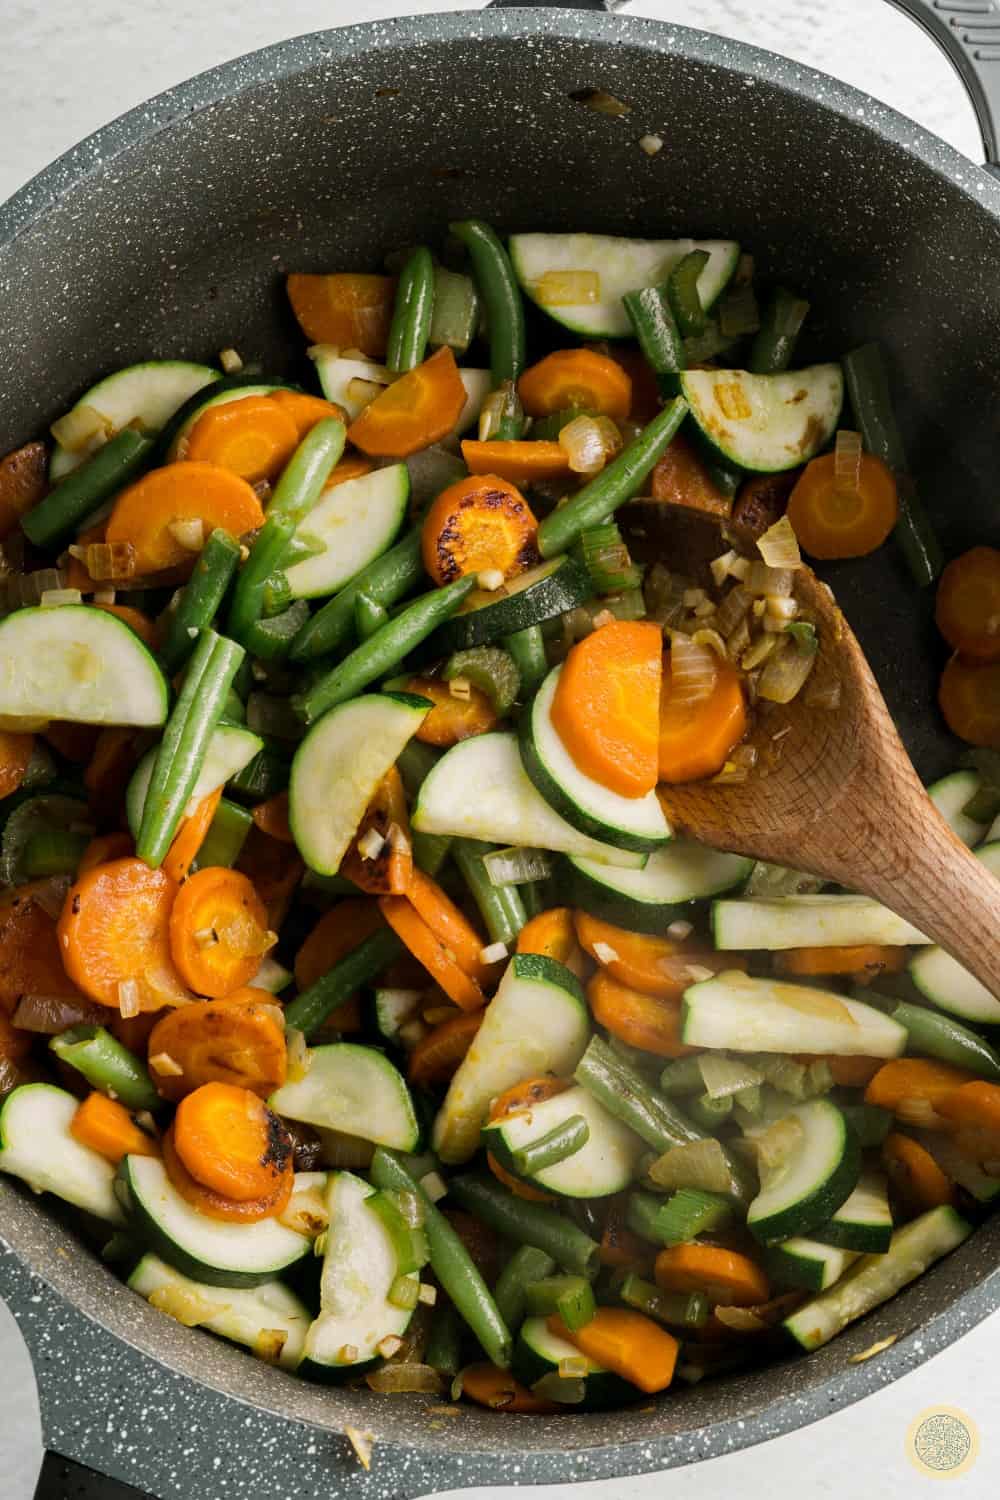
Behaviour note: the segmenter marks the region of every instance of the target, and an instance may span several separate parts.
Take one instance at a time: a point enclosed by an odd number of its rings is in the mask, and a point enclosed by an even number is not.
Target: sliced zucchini
[[[263,748],[262,738],[242,726],[220,725],[213,732],[205,759],[186,810],[189,815],[198,802],[222,786],[246,767]],[[133,838],[137,838],[157,751],[154,746],[140,760],[127,786],[125,796],[126,816]]]
[[[636,870],[645,864],[647,857],[644,853],[616,848],[588,837],[557,814],[535,788],[523,767],[515,735],[511,733],[487,733],[461,742],[446,752],[432,769],[421,786],[412,819],[415,832],[456,835],[495,843],[577,854],[596,861]]]
[[[196,1281],[215,1286],[250,1287],[272,1280],[312,1251],[312,1241],[270,1218],[250,1223],[224,1222],[206,1217],[185,1201],[172,1185],[160,1158],[129,1155],[120,1164],[114,1189],[131,1227],[146,1244],[171,1266]]]
[[[871,1311],[918,1277],[932,1264],[962,1243],[971,1232],[971,1226],[950,1207],[942,1206],[928,1211],[895,1232],[888,1251],[883,1255],[866,1255],[856,1262],[839,1282],[792,1313],[783,1323],[783,1328],[803,1350],[810,1351],[822,1346],[839,1333],[852,1321]]]
[[[248,987],[262,990],[275,995],[279,994],[290,985],[294,977],[292,972],[268,955],[262,961],[257,973],[249,983]]]
[[[539,1139],[574,1116],[581,1116],[586,1122],[589,1132],[587,1142],[571,1156],[532,1175],[532,1180],[545,1190],[574,1198],[599,1198],[623,1191],[634,1178],[639,1156],[647,1149],[642,1141],[581,1087],[575,1086],[531,1108],[484,1127],[482,1135],[483,1144],[496,1155],[501,1164],[516,1174],[519,1170],[512,1154]]]
[[[410,493],[410,477],[406,465],[400,462],[327,489],[302,523],[298,533],[301,539],[322,546],[315,554],[289,566],[284,572],[294,598],[311,598],[334,593],[390,547],[405,517]]]
[[[761,1189],[747,1209],[747,1227],[759,1242],[768,1245],[796,1236],[812,1234],[827,1222],[853,1191],[860,1175],[861,1151],[841,1112],[829,1100],[817,1099],[790,1108],[783,1119],[797,1123],[798,1133],[781,1161],[764,1176]]]
[[[580,832],[616,847],[641,851],[656,850],[670,839],[671,833],[655,791],[638,798],[627,798],[609,790],[578,769],[553,725],[551,715],[552,704],[562,670],[559,665],[546,676],[528,710],[520,716],[519,743],[523,767],[536,788],[555,811]]]
[[[162,1311],[188,1326],[202,1326],[216,1335],[254,1350],[266,1350],[266,1357],[286,1370],[294,1370],[301,1360],[307,1331],[311,1320],[309,1310],[291,1290],[276,1279],[251,1288],[217,1287],[194,1281],[152,1254],[145,1254],[127,1281],[129,1287]]]
[[[971,1022],[981,1024],[1000,1024],[1000,1000],[954,958],[939,947],[928,946],[912,960],[909,967],[910,976],[918,990],[939,1009]],[[986,843],[976,851],[976,856],[1000,880],[1000,840]]]
[[[460,368],[458,372],[466,391],[466,401],[458,420],[452,432],[442,440],[442,445],[454,449],[463,435],[478,422],[484,404],[493,387],[493,379],[491,370],[471,368]]]
[[[778,1286],[800,1288],[815,1292],[823,1291],[839,1280],[849,1266],[858,1259],[858,1252],[848,1250],[804,1236],[794,1236],[769,1248],[765,1253],[765,1264],[772,1279]]]
[[[220,379],[220,372],[204,365],[179,360],[151,361],[124,368],[105,378],[85,392],[72,410],[86,406],[100,413],[115,432],[137,422],[148,432],[159,432],[176,412],[193,394]],[[50,480],[55,483],[77,467],[89,456],[87,452],[71,452],[57,443],[50,461]]]
[[[687,1045],[744,1052],[804,1053],[893,1057],[903,1054],[907,1043],[907,1028],[873,1006],[810,986],[752,977],[734,970],[689,986],[684,995],[681,1026],[682,1038]]]
[[[9,811],[0,834],[0,886],[16,886],[26,882],[25,859],[31,840],[38,834],[67,831],[76,826],[82,828],[93,827],[91,811],[85,802],[76,797],[46,791],[38,795],[28,795]]]
[[[457,650],[498,641],[506,636],[556,617],[576,607],[592,596],[593,591],[587,571],[568,553],[546,561],[516,577],[497,592],[473,591],[461,610],[442,626],[433,636],[433,645],[443,656]]]
[[[865,1253],[884,1253],[888,1248],[893,1234],[893,1221],[889,1205],[887,1180],[882,1173],[867,1170],[861,1176],[856,1187],[829,1221],[814,1231],[816,1239],[833,1246]]]
[[[4,718],[55,719],[98,725],[155,727],[165,723],[168,709],[168,684],[150,652],[129,627],[106,611],[83,605],[65,605],[49,608],[33,607],[20,609],[0,621],[0,713]]]
[[[69,1128],[79,1102],[69,1091],[44,1083],[33,1083],[14,1088],[0,1106],[0,1170],[24,1180],[35,1193],[49,1192],[67,1202],[116,1226],[123,1226],[125,1221],[114,1191],[115,1169],[102,1155],[76,1140]]]
[[[595,1410],[617,1407],[636,1400],[639,1393],[633,1385],[581,1353],[575,1346],[550,1331],[546,1317],[538,1316],[525,1319],[515,1344],[512,1362],[512,1373],[521,1383],[530,1387],[548,1374],[557,1374],[562,1360],[572,1359],[577,1365],[582,1358],[588,1368],[583,1378],[585,1392],[583,1401],[575,1406],[575,1410]]]
[[[306,863],[320,875],[335,875],[376,789],[431,708],[429,701],[410,694],[366,694],[337,706],[322,717],[299,744],[292,763],[289,788],[289,819],[295,841]]]
[[[378,1359],[378,1346],[386,1337],[403,1335],[411,1319],[413,1310],[396,1307],[389,1299],[389,1292],[400,1273],[397,1251],[384,1221],[370,1204],[376,1190],[354,1175],[343,1171],[331,1174],[327,1192],[329,1224],[320,1285],[320,1312],[308,1330],[299,1373],[318,1380],[336,1380],[348,1369],[354,1373]],[[420,1274],[411,1272],[408,1278],[418,1282]]]
[[[561,873],[563,893],[570,904],[631,931],[659,934],[674,920],[689,915],[692,905],[743,883],[753,861],[736,855],[721,853],[689,840],[675,839],[652,853],[643,869],[617,870],[589,858],[570,856],[565,860]]]
[[[944,777],[927,788],[928,796],[944,820],[959,839],[969,847],[978,845],[986,832],[986,825],[973,821],[962,810],[981,787],[981,777],[971,770],[961,770]]]
[[[420,1131],[410,1092],[401,1074],[383,1054],[373,1048],[351,1043],[337,1043],[309,1049],[307,1070],[297,1081],[286,1083],[271,1096],[269,1105],[278,1115],[347,1134],[394,1149],[411,1152],[417,1148]]]
[[[778,472],[792,469],[812,459],[827,446],[837,427],[843,403],[843,374],[840,364],[832,363],[765,376],[731,369],[694,369],[679,375],[680,391],[691,407],[691,418],[709,449],[737,467],[754,472]]]
[[[590,1018],[578,980],[565,966],[540,955],[518,954],[512,959],[471,1046],[452,1079],[433,1128],[433,1147],[443,1162],[455,1164],[468,1160],[475,1152],[492,1099],[522,1079],[549,1073],[569,1077],[586,1049],[590,1034]]]
[[[423,997],[421,991],[395,988],[391,989],[375,989],[373,1000],[374,1016],[377,1030],[383,1040],[395,1046],[400,1046],[400,1028],[417,1012]]]
[[[821,894],[722,901],[714,903],[712,915],[714,939],[716,948],[735,951],[748,949],[773,951],[806,946],[817,947],[865,945],[904,946],[929,942],[918,930],[878,902],[862,896]]]
[[[711,308],[731,278],[739,258],[739,245],[732,240],[648,240],[582,233],[560,234],[531,233],[510,236],[509,247],[512,264],[523,290],[548,315],[567,328],[593,338],[624,338],[632,335],[632,327],[621,300],[627,292],[662,283],[682,258],[694,250],[705,250],[710,257],[697,283],[702,307]],[[552,272],[593,272],[597,278],[596,299],[569,305],[546,304],[543,277]]]
[[[326,399],[342,407],[353,422],[371,401],[372,395],[363,388],[372,385],[387,386],[393,381],[392,372],[372,360],[343,357],[335,345],[316,345],[309,349],[309,357],[314,361],[321,389]],[[354,387],[356,381],[364,384]]]

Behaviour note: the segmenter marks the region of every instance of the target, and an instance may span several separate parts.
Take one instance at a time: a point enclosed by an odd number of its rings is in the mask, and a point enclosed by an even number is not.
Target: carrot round
[[[346,414],[340,406],[322,398],[284,388],[277,388],[266,398],[278,407],[295,425],[299,441],[321,420],[333,418],[346,422]]]
[[[276,794],[264,802],[258,804],[250,811],[253,821],[259,829],[270,837],[284,843],[293,844],[294,840],[289,823],[289,799],[287,791]]]
[[[429,358],[386,387],[359,415],[348,430],[350,441],[363,452],[374,457],[404,458],[446,437],[455,428],[465,404],[466,394],[451,348],[442,347]]]
[[[838,486],[835,469],[836,455],[830,452],[812,460],[803,471],[789,499],[787,515],[802,548],[808,555],[820,559],[845,559],[867,555],[882,545],[896,524],[899,509],[896,483],[892,472],[884,462],[873,454],[861,453],[856,488]]]
[[[151,1074],[160,1097],[175,1102],[206,1083],[223,1083],[242,1087],[265,1099],[286,1081],[287,1055],[284,1029],[273,1013],[273,1007],[259,990],[241,989],[221,1000],[203,1001],[175,1009],[157,1021],[147,1043]],[[164,1062],[164,1070],[157,1067],[156,1058]]]
[[[293,1173],[291,1140],[283,1123],[258,1096],[245,1088],[212,1081],[189,1093],[179,1102],[173,1124],[173,1143],[180,1161],[191,1175],[206,1188],[236,1202],[252,1202],[269,1195]]]
[[[395,280],[389,276],[359,273],[313,274],[293,273],[287,278],[287,292],[295,315],[306,336],[314,343],[332,344],[342,349],[356,349],[371,357],[381,357],[386,351],[395,294]]]
[[[488,1118],[491,1123],[518,1113],[530,1113],[532,1108],[566,1091],[570,1086],[570,1081],[547,1075],[523,1080],[504,1091],[491,1102]],[[535,1202],[554,1202],[553,1195],[519,1178],[501,1165],[492,1152],[487,1152],[487,1163],[491,1171],[516,1197]]]
[[[967,662],[956,654],[947,663],[940,679],[938,695],[940,708],[949,727],[955,735],[972,745],[1000,750],[1000,662],[985,663]]]
[[[690,964],[701,964],[703,958],[696,953],[697,944],[689,938],[679,941],[663,937],[633,933],[581,911],[573,913],[576,934],[584,950],[614,978],[630,988],[660,998],[678,1000],[691,983]]]
[[[523,927],[517,937],[516,948],[517,953],[534,953],[551,958],[567,967],[579,978],[584,978],[590,973],[591,967],[577,940],[572,911],[566,907],[556,907],[540,913]]]
[[[672,1380],[680,1347],[679,1342],[661,1326],[640,1312],[628,1308],[599,1307],[593,1319],[582,1327],[571,1332],[556,1314],[547,1319],[548,1330],[572,1344],[590,1359],[619,1375],[650,1395],[667,1388]]]
[[[657,783],[660,684],[662,667],[662,632],[652,623],[615,620],[594,631],[571,649],[562,668],[551,709],[552,724],[578,769],[620,796],[636,798],[650,791]]]
[[[448,683],[436,678],[414,677],[407,684],[406,691],[429,699],[434,705],[417,731],[416,738],[425,743],[448,748],[464,739],[488,732],[496,727],[498,720],[489,698],[479,689],[469,684],[469,697],[459,697],[452,694]]]
[[[251,483],[275,479],[286,465],[299,440],[298,427],[291,414],[269,397],[247,395],[238,400],[208,406],[189,430],[184,456],[187,461],[208,463],[232,472]]]
[[[5,455],[0,461],[0,541],[19,523],[22,516],[44,497],[48,487],[47,482],[48,455],[46,445],[40,441],[33,441]]]
[[[938,583],[935,616],[938,628],[948,643],[966,658],[987,662],[1000,659],[1000,550],[986,546],[978,546],[967,551],[946,566]]]
[[[68,977],[89,997],[118,1011],[125,992],[122,987],[134,984],[138,991],[138,1009],[150,1011],[187,1001],[191,997],[175,968],[170,951],[170,917],[178,887],[162,870],[153,870],[137,858],[126,858],[96,866],[83,875],[69,891],[58,924],[60,949]]]
[[[964,1085],[974,1081],[974,1075],[967,1070],[936,1060],[910,1057],[887,1061],[872,1078],[865,1091],[865,1102],[891,1111],[916,1124],[935,1124],[935,1117],[944,1114],[948,1100]],[[1000,1087],[996,1092],[1000,1098]]]
[[[620,1039],[630,1045],[663,1057],[680,1057],[693,1052],[681,1040],[681,1015],[679,1002],[631,989],[601,970],[597,972],[587,985],[587,996],[595,1020]]]
[[[461,443],[462,456],[471,475],[497,476],[517,486],[567,476],[571,473],[567,453],[557,441],[541,440],[480,440],[468,439]]]
[[[121,1103],[96,1091],[89,1094],[78,1108],[70,1123],[70,1132],[76,1140],[94,1150],[116,1165],[127,1155],[159,1156],[160,1152],[156,1141],[136,1124],[130,1113]]]
[[[162,866],[169,877],[179,884],[184,882],[213,821],[223,793],[221,787],[203,797],[192,812],[184,818],[171,844]]]
[[[324,492],[351,480],[364,476],[372,471],[374,466],[371,460],[360,454],[349,454],[341,458],[338,462],[324,485]]]
[[[77,868],[78,878],[98,865],[129,857],[134,853],[131,836],[123,832],[99,835],[92,839],[84,851]]]
[[[293,896],[301,880],[305,867],[294,846],[269,836],[255,826],[250,829],[237,863],[237,869],[249,877],[266,909],[269,929],[276,931],[282,926]]]
[[[0,799],[7,797],[19,787],[30,762],[34,746],[34,736],[29,733],[22,733],[0,730]]]
[[[270,1192],[255,1200],[238,1201],[204,1186],[187,1169],[180,1157],[174,1141],[174,1127],[172,1124],[162,1138],[161,1147],[164,1168],[173,1187],[195,1210],[207,1217],[225,1222],[252,1223],[282,1213],[290,1198],[294,1183],[294,1172],[290,1171],[278,1179]]]
[[[587,347],[554,351],[523,372],[518,383],[518,391],[526,413],[535,418],[575,407],[622,420],[629,416],[632,400],[632,382],[622,365],[611,358]]]
[[[272,942],[267,925],[267,912],[250,880],[237,871],[222,867],[205,867],[189,878],[177,893],[170,918],[170,946],[175,965],[187,984],[199,994],[216,999],[249,984],[260,966],[261,959]]]
[[[475,928],[436,881],[418,869],[414,869],[407,893],[409,901],[437,939],[447,948],[464,971],[481,983],[493,976],[493,967],[482,962],[481,953],[485,943]]]
[[[724,1248],[696,1243],[685,1243],[662,1250],[656,1257],[655,1280],[663,1290],[679,1292],[703,1292],[711,1303],[731,1306],[750,1306],[767,1302],[770,1296],[770,1286],[766,1273],[749,1256]]]
[[[107,525],[106,541],[131,542],[136,550],[136,572],[144,575],[182,566],[192,566],[199,550],[184,546],[171,531],[173,523],[201,520],[205,538],[217,527],[237,537],[263,526],[264,514],[256,494],[246,481],[227,469],[208,463],[185,461],[155,469],[124,490],[118,498]]]
[[[881,1159],[889,1180],[897,1195],[909,1213],[915,1216],[930,1209],[955,1202],[955,1190],[949,1179],[930,1153],[918,1142],[896,1131],[886,1136],[881,1149]]]
[[[460,1014],[432,1028],[415,1046],[408,1059],[407,1074],[410,1083],[420,1088],[443,1083],[449,1080],[468,1051],[483,1019],[483,1011]]]
[[[734,668],[720,661],[715,669],[714,683],[709,696],[697,702],[685,702],[673,694],[669,663],[663,672],[660,705],[658,756],[658,772],[660,781],[675,784],[706,778],[719,773],[733,749],[747,733],[746,708],[740,678]]]
[[[871,980],[881,974],[898,974],[906,967],[910,955],[905,948],[869,944],[841,947],[790,949],[775,955],[775,967],[778,972],[796,976],[855,975]]]
[[[557,1404],[539,1397],[513,1377],[510,1371],[486,1362],[466,1366],[461,1373],[461,1393],[478,1404],[494,1411],[521,1414],[551,1414],[561,1409]]]
[[[705,463],[683,434],[677,434],[653,470],[651,481],[651,493],[654,500],[721,519],[728,518],[732,509],[732,498],[716,486]]]
[[[295,981],[300,990],[307,989],[324,975],[338,962],[383,925],[383,918],[377,902],[369,898],[350,897],[339,902],[323,915],[302,944],[297,953],[294,964]]]
[[[537,521],[520,491],[511,483],[495,474],[458,480],[439,494],[427,513],[422,532],[422,551],[425,568],[437,584],[444,585],[467,573],[499,572],[505,581],[533,566],[538,560],[536,544]]]
[[[477,981],[463,970],[450,952],[421,917],[407,898],[391,896],[380,898],[379,905],[386,921],[450,999],[464,1011],[478,1010],[486,1003],[486,996]]]

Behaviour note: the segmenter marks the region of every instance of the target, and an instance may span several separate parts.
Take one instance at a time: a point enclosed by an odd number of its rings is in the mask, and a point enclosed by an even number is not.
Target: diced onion
[[[422,1190],[434,1204],[447,1195],[447,1186],[438,1172],[432,1171],[420,1178],[419,1185]]]
[[[220,351],[219,362],[225,374],[235,374],[243,369],[243,360],[237,351],[230,347]]]
[[[501,962],[509,956],[507,946],[502,940],[489,945],[480,950],[480,961],[488,965]]]
[[[716,609],[715,628],[723,637],[729,637],[733,631],[745,618],[751,607],[751,595],[741,583],[736,583],[726,593]]]
[[[749,672],[762,665],[783,642],[782,637],[772,634],[764,634],[751,644],[749,648],[742,655],[740,664],[744,671]]]
[[[421,1283],[418,1294],[418,1303],[432,1307],[436,1305],[437,1299],[437,1288],[433,1285],[429,1283]]]
[[[798,611],[797,601],[793,597],[771,595],[765,597],[765,609],[766,615],[771,616],[783,625],[789,621],[796,618]]]
[[[691,922],[684,920],[675,920],[668,925],[667,930],[667,935],[672,941],[681,942],[685,941],[690,936],[694,929]]]
[[[701,627],[692,634],[691,639],[694,645],[706,647],[722,660],[726,660],[728,655],[727,643],[715,628]]]
[[[408,1049],[414,1048],[425,1036],[427,1028],[421,1020],[415,1018],[409,1020],[400,1027],[398,1035],[401,1043]]]
[[[481,571],[477,577],[477,585],[485,591],[493,593],[501,589],[504,584],[504,576],[502,570],[493,568]],[[461,679],[452,679],[456,681]]]
[[[594,942],[593,948],[595,956],[602,965],[608,965],[618,960],[619,956],[618,952],[610,945],[602,941]]]
[[[398,1351],[402,1346],[403,1340],[395,1335],[386,1335],[376,1346],[378,1353],[385,1359],[391,1359]]]
[[[371,861],[377,859],[386,843],[382,834],[374,827],[370,827],[357,843],[358,851],[363,861]]]
[[[351,1445],[360,1463],[366,1471],[370,1471],[373,1444],[375,1440],[374,1434],[369,1431],[363,1431],[352,1425],[347,1424],[344,1429],[344,1433]]]
[[[107,1008],[86,1000],[60,996],[26,993],[19,997],[10,1021],[15,1029],[42,1035],[58,1035],[69,1028],[83,1024],[101,1025],[107,1018]]]
[[[82,593],[77,589],[66,588],[62,589],[47,590],[42,593],[39,602],[41,608],[52,608],[67,605],[80,605],[83,601]]]
[[[114,605],[116,598],[116,591],[112,589],[97,590],[93,595],[93,603],[103,605]]]
[[[771,1172],[779,1168],[800,1148],[804,1135],[803,1126],[796,1116],[788,1115],[774,1122],[763,1130],[755,1131],[747,1137],[754,1150],[759,1165],[766,1172]]]
[[[94,407],[87,405],[79,405],[51,424],[50,432],[59,445],[74,454],[91,450],[107,441],[113,433],[113,425],[110,419]]]
[[[11,610],[37,604],[46,592],[65,588],[68,575],[64,571],[53,568],[43,568],[24,574],[12,574],[7,577],[5,587],[7,607]]]
[[[875,1342],[863,1351],[848,1357],[848,1363],[862,1363],[891,1347],[897,1340],[900,1334],[892,1334]]]
[[[161,1051],[150,1056],[148,1060],[150,1069],[162,1077],[177,1077],[183,1075],[183,1068],[169,1053]]]
[[[444,1391],[444,1380],[441,1374],[430,1365],[419,1363],[398,1363],[385,1366],[366,1375],[366,1382],[370,1389],[382,1394],[405,1393],[440,1394]]]
[[[732,1188],[732,1174],[721,1143],[712,1137],[671,1148],[649,1166],[649,1176],[654,1183],[665,1188],[697,1187],[707,1191],[730,1192]]]
[[[569,270],[549,270],[531,284],[530,291],[532,297],[540,305],[546,307],[592,305],[600,302],[601,284],[599,273],[591,270]]]
[[[197,552],[201,551],[204,545],[204,523],[201,517],[190,517],[171,521],[166,528],[173,539],[183,548],[188,551]]]
[[[287,1060],[287,1082],[294,1083],[301,1081],[307,1075],[312,1059],[312,1053],[308,1047],[304,1033],[297,1028],[289,1027],[285,1033]]]
[[[329,1227],[329,1215],[324,1193],[317,1187],[309,1186],[302,1189],[294,1190],[285,1208],[277,1218],[283,1226],[314,1240]]]
[[[448,684],[449,695],[460,701],[471,701],[472,685],[468,678],[459,676],[451,679]]]
[[[697,644],[688,636],[680,632],[671,634],[669,662],[669,689],[664,708],[664,720],[668,723],[675,719],[686,720],[696,708],[712,696],[718,676],[718,660],[713,650],[702,644]]]
[[[287,1341],[288,1331],[284,1329],[263,1329],[258,1332],[252,1347],[252,1352],[255,1357],[269,1364],[275,1364],[279,1361]]]
[[[347,384],[345,394],[353,407],[364,408],[371,404],[384,390],[385,386],[379,383],[358,377],[354,377]]]
[[[133,1018],[139,1014],[141,1009],[139,985],[135,979],[119,981],[117,987],[118,1008],[123,1019]]]
[[[759,1084],[763,1081],[763,1075],[746,1061],[707,1051],[698,1057],[698,1067],[704,1081],[706,1093],[713,1099],[725,1098],[737,1093],[742,1089]]]
[[[622,450],[622,438],[617,426],[608,416],[595,417],[579,416],[564,426],[559,433],[558,442],[566,455],[569,467],[575,473],[590,475],[600,472],[609,460]]]
[[[793,528],[786,514],[768,528],[758,540],[757,545],[761,557],[768,566],[777,569],[798,569],[801,565],[801,555],[798,542]]]
[[[662,149],[664,144],[663,139],[658,135],[653,133],[644,135],[640,138],[638,143],[641,149],[649,156],[654,156]]]
[[[524,847],[511,847],[494,851],[484,856],[483,862],[491,883],[495,886],[524,883],[547,878],[552,874],[552,859],[545,851]]]
[[[791,702],[801,690],[813,669],[817,654],[801,651],[786,638],[782,642],[782,649],[773,653],[762,671],[757,686],[758,696],[768,701],[785,704]],[[781,640],[780,636],[770,638]]]
[[[630,114],[632,106],[603,89],[597,88],[584,88],[570,92],[570,99],[598,113],[614,118]]]
[[[863,448],[861,433],[848,430],[839,430],[836,436],[834,455],[834,487],[837,494],[856,495],[859,491]]]
[[[762,1318],[754,1308],[734,1306],[715,1306],[714,1316],[725,1326],[737,1332],[746,1333],[758,1333],[767,1331],[770,1324]]]
[[[755,562],[750,564],[745,582],[745,587],[748,594],[759,600],[791,596],[794,584],[793,571],[790,567],[773,567],[763,562]]]

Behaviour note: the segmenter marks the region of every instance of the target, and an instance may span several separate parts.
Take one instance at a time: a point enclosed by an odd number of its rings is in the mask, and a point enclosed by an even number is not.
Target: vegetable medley
[[[810,684],[818,636],[794,596],[800,558],[857,558],[896,537],[921,587],[942,562],[907,469],[879,349],[869,345],[838,362],[791,367],[809,304],[780,287],[759,298],[751,259],[733,242],[496,233],[473,220],[454,225],[438,257],[425,245],[388,257],[388,274],[290,275],[287,288],[322,395],[222,353],[221,367],[156,360],[107,376],[51,427],[55,447],[32,441],[0,462],[0,1169],[78,1209],[81,1235],[153,1306],[313,1379],[359,1378],[378,1391],[449,1393],[513,1414],[608,1406],[833,1337],[961,1242],[1000,1192],[1000,1001],[888,909],[804,875],[672,838],[658,790],[663,783],[752,778],[770,707],[803,694],[813,709],[837,712],[837,692]],[[942,681],[942,710],[977,758],[930,790],[950,826],[1000,876],[1000,553],[979,547],[944,570],[937,621],[956,654]],[[856,428],[840,425],[846,384]]]

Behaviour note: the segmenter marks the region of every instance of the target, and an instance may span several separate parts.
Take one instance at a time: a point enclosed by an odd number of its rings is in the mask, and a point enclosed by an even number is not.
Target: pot
[[[527,6],[365,25],[300,38],[209,71],[110,125],[47,169],[0,211],[0,342],[8,351],[0,452],[43,428],[101,372],[151,356],[209,357],[234,342],[272,369],[295,371],[302,344],[282,295],[282,272],[376,265],[387,248],[439,237],[447,220],[481,213],[501,227],[734,235],[753,251],[763,272],[799,289],[814,302],[806,359],[881,338],[898,379],[899,412],[915,471],[948,553],[997,536],[996,451],[1000,387],[1000,182],[888,108],[805,67],[711,35],[606,13],[595,0],[575,11]],[[683,1464],[763,1440],[826,1415],[915,1367],[989,1313],[1000,1299],[1000,1221],[994,1221],[901,1296],[810,1358],[705,1383],[626,1411],[518,1421],[480,1409],[428,1416],[428,1401],[309,1386],[166,1318],[129,1294],[48,1208],[1,1182],[0,1291],[18,1316],[38,1371],[45,1439],[50,1448],[174,1500],[225,1493],[274,1500],[294,1492],[409,1497],[476,1483],[609,1478]],[[928,779],[952,765],[957,749],[941,729],[932,698],[943,651],[932,630],[929,597],[917,594],[893,549],[828,573],[870,657],[921,773]],[[975,14],[971,31],[946,1],[899,0],[948,46],[973,91],[990,162],[998,160],[992,108],[1000,98],[997,16]],[[632,105],[625,121],[588,111],[571,97],[586,87],[602,87]],[[377,1435],[373,1469],[363,1473],[341,1434],[348,1423]],[[891,1334],[900,1336],[879,1358],[853,1365],[850,1357]],[[636,144],[647,130],[662,134],[665,148],[651,159]]]

